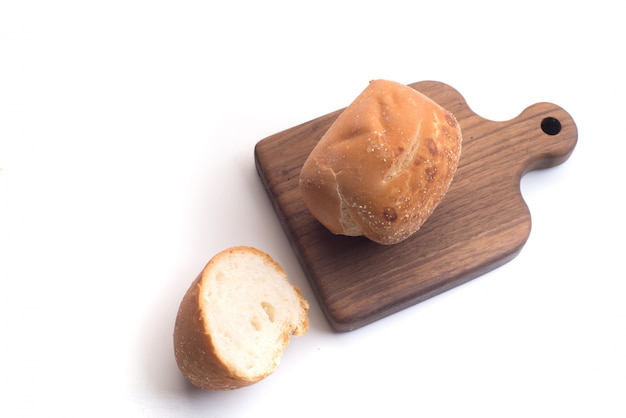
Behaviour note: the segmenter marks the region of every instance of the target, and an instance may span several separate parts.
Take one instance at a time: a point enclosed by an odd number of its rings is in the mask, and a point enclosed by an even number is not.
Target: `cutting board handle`
[[[544,102],[529,106],[517,119],[523,120],[526,119],[533,120],[535,128],[537,131],[535,135],[529,133],[528,138],[529,144],[535,151],[529,154],[529,158],[526,162],[526,169],[524,173],[535,169],[548,168],[556,166],[561,164],[568,159],[575,147],[577,140],[577,131],[576,126],[571,116],[564,110],[560,107],[551,103]]]

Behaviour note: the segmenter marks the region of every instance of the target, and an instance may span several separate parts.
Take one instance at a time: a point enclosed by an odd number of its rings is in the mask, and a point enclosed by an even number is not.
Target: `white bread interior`
[[[190,287],[183,298],[177,315],[174,332],[174,347],[177,364],[184,376],[193,384],[204,389],[217,390],[230,390],[256,383],[273,372],[280,363],[281,356],[290,339],[290,335],[304,335],[308,328],[308,304],[297,287],[290,284],[282,267],[262,251],[251,247],[235,247],[224,251],[212,258]]]
[[[410,86],[387,80],[374,80],[338,117],[323,136],[307,158],[300,173],[299,186],[304,203],[314,217],[332,233],[353,236],[364,236],[378,243],[386,245],[399,243],[417,231],[444,197],[455,174],[460,156],[462,139],[461,129],[453,114]]]

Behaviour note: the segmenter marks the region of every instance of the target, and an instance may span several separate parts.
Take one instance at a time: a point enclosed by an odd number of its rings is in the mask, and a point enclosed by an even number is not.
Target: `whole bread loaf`
[[[258,249],[241,246],[224,250],[212,258],[193,282],[182,299],[176,318],[174,330],[174,352],[178,367],[186,378],[194,385],[204,389],[217,390],[230,390],[256,383],[273,372],[279,364],[283,352],[290,340],[290,335],[303,335],[308,329],[308,304],[297,287],[290,284],[282,267],[266,254]]]
[[[313,216],[332,233],[353,236],[364,236],[378,243],[386,245],[399,243],[415,233],[432,213],[445,195],[456,171],[461,151],[462,135],[460,127],[453,114],[411,87],[393,81],[374,80],[338,117],[311,152],[301,170],[299,185],[304,202]]]

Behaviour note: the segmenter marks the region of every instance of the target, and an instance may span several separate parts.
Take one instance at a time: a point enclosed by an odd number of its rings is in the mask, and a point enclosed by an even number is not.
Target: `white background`
[[[618,2],[485,1],[409,2],[321,2],[260,2],[150,1],[5,1],[0,4],[0,397],[0,416],[120,416],[175,417],[313,416],[538,417],[573,416],[626,417],[626,275],[624,267],[624,176],[626,82],[624,13]],[[457,88],[477,114],[492,120],[510,120],[531,104],[548,100],[566,109],[578,124],[579,142],[571,158],[562,166],[525,175],[521,187],[533,217],[531,237],[519,256],[505,266],[456,289],[357,331],[338,335],[330,330],[272,209],[253,165],[253,145],[267,136],[348,105],[374,77],[408,83],[436,79]],[[195,276],[214,254],[233,245],[253,245],[267,252],[286,268],[292,282],[300,286],[311,305],[309,334],[293,339],[277,372],[257,385],[230,393],[208,392],[191,387],[176,369],[172,346],[173,324],[180,299]]]

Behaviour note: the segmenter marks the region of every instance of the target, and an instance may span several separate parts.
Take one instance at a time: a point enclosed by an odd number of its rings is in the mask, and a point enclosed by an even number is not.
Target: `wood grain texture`
[[[565,161],[574,150],[577,140],[577,128],[569,113],[552,103],[538,103],[528,107],[515,119],[499,122],[486,120],[473,112],[459,92],[445,84],[433,80],[410,84],[453,113],[461,124],[463,135],[463,148],[457,172],[446,196],[420,230],[410,238],[396,245],[382,246],[366,239],[333,235],[313,218],[302,201],[298,185],[300,168],[318,141],[342,110],[337,111],[273,135],[258,142],[255,148],[255,159],[257,170],[282,225],[330,324],[336,331],[348,331],[358,328],[466,282],[506,263],[517,255],[529,237],[532,217],[520,191],[520,178],[530,170],[553,167]]]

